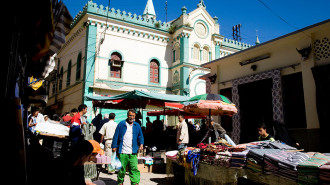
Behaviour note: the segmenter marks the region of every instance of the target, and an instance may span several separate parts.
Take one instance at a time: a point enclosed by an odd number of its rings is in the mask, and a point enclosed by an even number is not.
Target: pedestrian
[[[179,122],[180,122],[177,129],[177,146],[178,150],[184,149],[188,146],[189,140],[189,136],[187,123],[186,123],[183,115],[179,115]]]
[[[259,136],[258,139],[260,141],[270,140],[271,141],[275,141],[274,137],[267,133],[267,126],[264,124],[259,124],[257,127]]]
[[[156,120],[153,121],[152,128],[152,139],[153,143],[151,143],[151,145],[155,145],[158,148],[160,148],[163,142],[162,141],[163,138],[162,135],[164,127],[163,123],[160,119],[160,116],[157,116]]]
[[[195,147],[197,143],[195,143],[196,134],[196,130],[192,119],[188,119],[184,120],[186,121],[188,129],[189,141],[189,142],[188,146]]]
[[[30,134],[35,134],[35,128],[37,124],[38,124],[37,119],[39,112],[40,111],[38,107],[31,107],[31,114],[28,118],[28,127]]]
[[[111,157],[112,155],[112,149],[111,147],[113,139],[114,134],[117,127],[117,123],[113,120],[115,120],[115,113],[110,113],[109,116],[109,121],[103,125],[99,132],[100,136],[100,142],[101,144],[104,140],[105,142],[104,147],[105,151],[105,155]],[[107,168],[108,173],[112,173],[114,172],[109,169],[110,165],[108,165]]]
[[[71,115],[72,117],[76,114],[78,113],[78,109],[74,108],[71,110]]]
[[[146,122],[147,120],[145,133],[151,133],[152,129],[152,122],[151,122],[149,117],[146,117]]]
[[[99,121],[99,125],[98,126],[94,125],[96,126],[96,130],[94,134],[94,140],[98,141],[98,142],[102,143],[101,138],[101,134],[99,133],[101,128],[102,128],[104,124],[110,121],[109,116],[109,114],[104,114],[104,119]]]
[[[48,115],[44,115],[44,121],[47,122],[49,118]]]
[[[66,112],[64,116],[62,117],[61,121],[63,122],[67,122],[72,120],[72,117],[69,112]]]
[[[71,150],[62,156],[58,158],[56,158],[54,164],[54,168],[50,168],[53,172],[53,178],[49,179],[49,182],[45,184],[59,185],[57,184],[66,185],[105,185],[104,181],[98,180],[93,182],[85,180],[84,171],[84,163],[90,161],[95,162],[97,153],[103,155],[104,151],[101,148],[98,142],[94,140],[79,140],[76,144]]]
[[[127,166],[128,166],[130,180],[132,184],[139,184],[140,180],[140,172],[137,166],[138,162],[137,155],[139,149],[143,151],[144,139],[140,125],[133,120],[135,120],[136,112],[133,110],[128,110],[127,119],[122,121],[118,124],[113,138],[112,146],[112,151],[117,153],[119,155],[119,159],[123,167],[118,171],[118,184],[123,184]]]
[[[87,112],[87,106],[84,104],[83,104],[79,106],[78,109],[79,112],[73,116],[72,121],[71,119],[71,124],[69,134],[70,140],[71,138],[72,146],[74,146],[77,142],[78,140],[83,139],[81,127],[83,125],[87,123],[82,121],[84,114],[88,113]]]

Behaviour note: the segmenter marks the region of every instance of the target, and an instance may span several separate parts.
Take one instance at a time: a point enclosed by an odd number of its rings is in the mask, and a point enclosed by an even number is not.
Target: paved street
[[[165,174],[149,173],[141,173],[141,178],[140,185],[169,185],[174,183],[173,181],[173,177],[169,177]],[[106,185],[117,185],[117,174],[109,174],[101,172],[100,175],[99,179],[105,181]],[[125,178],[124,185],[130,185],[130,180],[128,175],[126,175]]]

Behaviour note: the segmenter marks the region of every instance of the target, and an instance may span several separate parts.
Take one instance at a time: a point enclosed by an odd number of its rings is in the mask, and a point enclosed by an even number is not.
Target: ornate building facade
[[[48,102],[49,109],[59,113],[69,111],[83,102],[92,108],[92,102],[85,100],[86,95],[100,96],[104,95],[111,96],[127,92],[136,89],[145,91],[190,96],[206,93],[206,82],[198,77],[208,74],[211,70],[200,66],[210,61],[250,47],[250,45],[224,38],[220,33],[220,25],[216,16],[212,17],[206,10],[205,3],[201,0],[196,9],[188,13],[184,6],[181,10],[181,15],[175,20],[168,22],[157,20],[152,0],[148,0],[143,14],[139,15],[98,5],[90,0],[74,19],[71,31],[66,38],[66,43],[58,54],[60,61],[57,67],[59,75],[59,79],[48,84],[50,98]],[[92,118],[95,114],[95,110],[89,110],[88,117]],[[108,110],[116,113],[125,117],[123,111]]]

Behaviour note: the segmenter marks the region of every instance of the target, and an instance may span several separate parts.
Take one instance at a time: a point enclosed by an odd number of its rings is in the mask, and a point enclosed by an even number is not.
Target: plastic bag
[[[110,166],[109,169],[112,170],[120,170],[122,167],[121,163],[117,156],[115,152],[113,153],[112,153]]]

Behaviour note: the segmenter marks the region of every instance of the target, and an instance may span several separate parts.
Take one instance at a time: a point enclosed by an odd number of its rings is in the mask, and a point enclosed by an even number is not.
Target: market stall
[[[269,142],[271,141],[262,141],[233,145],[229,144],[227,140],[220,139],[213,143],[201,143],[194,147],[190,147],[180,150],[170,151],[166,153],[167,161],[167,174],[173,173],[176,179],[185,184],[208,184],[270,184],[329,184],[330,180],[329,176],[330,170],[330,157],[325,154],[313,152],[304,152],[279,141]],[[210,94],[195,96],[187,102],[183,108],[184,112],[211,116],[212,115],[228,115],[230,116],[238,112],[235,106],[229,99],[221,95]],[[181,175],[183,179],[178,178]]]
[[[169,174],[173,168],[180,169],[176,165],[182,166],[184,171],[184,178],[185,184],[224,184],[228,183],[233,184],[244,184],[243,180],[255,184],[259,183],[264,184],[329,184],[330,162],[330,155],[314,152],[304,152],[293,147],[287,145],[278,141],[273,142],[267,141],[254,142],[242,144],[233,147],[224,141],[220,141],[222,142],[209,144],[199,144],[198,147],[191,147],[184,150],[167,152],[167,173]]]

